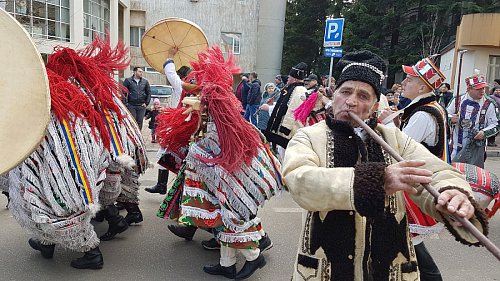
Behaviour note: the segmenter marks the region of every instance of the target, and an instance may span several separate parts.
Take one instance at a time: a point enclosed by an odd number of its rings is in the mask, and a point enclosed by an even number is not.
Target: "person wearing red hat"
[[[484,169],[484,151],[486,144],[486,138],[494,135],[499,131],[498,122],[498,110],[495,105],[495,102],[485,96],[485,89],[488,85],[483,74],[476,74],[466,78],[467,92],[463,95],[459,97],[458,107],[455,106],[455,99],[451,101],[447,109],[451,117],[451,122],[454,126],[451,145],[452,149],[451,157],[453,162],[461,162],[475,165]]]
[[[401,120],[401,130],[416,141],[422,144],[432,153],[444,161],[449,163],[447,128],[447,117],[445,109],[437,102],[434,92],[441,85],[445,78],[430,58],[424,58],[412,66],[402,66],[403,70],[407,75],[402,84],[404,91],[404,95],[412,101],[404,110]],[[416,204],[412,201],[406,192],[404,198],[407,211],[410,230],[419,268],[421,280],[442,280],[441,274],[436,264],[427,250],[423,242],[424,239],[430,236],[435,235],[442,231],[444,225],[436,223],[437,221],[420,210]]]

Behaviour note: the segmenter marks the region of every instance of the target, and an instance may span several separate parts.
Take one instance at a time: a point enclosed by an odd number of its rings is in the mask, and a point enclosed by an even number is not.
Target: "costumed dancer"
[[[451,157],[453,162],[459,162],[471,164],[479,167],[484,168],[484,154],[486,143],[486,139],[498,133],[499,129],[498,119],[499,121],[498,111],[493,100],[489,98],[485,97],[485,89],[488,85],[485,80],[484,75],[478,73],[465,79],[467,87],[467,92],[459,97],[458,102],[455,97],[448,105],[447,111],[451,118],[451,123],[453,127],[452,140],[450,145],[452,149]]]
[[[294,124],[295,128],[294,131],[301,127],[313,125],[323,120],[325,120],[326,116],[326,108],[331,104],[331,100],[325,96],[325,89],[323,86],[317,85],[317,81],[318,77],[314,74],[310,74],[306,80],[313,83],[308,90],[306,94],[306,100],[302,104],[292,111],[296,122]]]
[[[183,96],[183,90],[182,86],[185,82],[182,80],[192,71],[188,66],[182,66],[176,73],[176,69],[172,57],[174,57],[178,50],[177,48],[171,48],[169,51],[169,57],[166,61],[164,65],[164,69],[166,76],[167,80],[172,87],[173,91],[169,101],[169,108],[177,108],[183,105],[179,102]],[[169,170],[161,164],[159,167],[157,182],[155,186],[147,188],[144,190],[150,193],[158,193],[163,195],[166,194],[167,186],[168,182]],[[160,147],[157,153],[158,161],[164,155],[165,151],[164,147]],[[154,137],[156,138],[156,133]]]
[[[446,111],[436,100],[434,92],[441,84],[445,80],[444,76],[430,58],[424,58],[412,66],[402,66],[403,70],[407,75],[402,84],[406,98],[413,100],[404,110],[401,120],[401,131],[425,147],[433,154],[447,163],[450,163],[450,156],[448,146],[448,128]],[[430,216],[425,214],[410,198],[409,194],[405,192],[404,196],[411,236],[414,244],[421,280],[442,280],[441,274],[439,269],[424,245],[423,240],[428,237],[435,236],[442,231],[443,226]]]
[[[50,56],[46,67],[50,86],[52,118],[49,123],[46,135],[37,149],[21,164],[9,172],[9,187],[11,198],[10,209],[15,219],[34,237],[29,240],[30,246],[41,253],[44,258],[53,258],[55,244],[76,251],[85,252],[84,256],[72,261],[71,265],[76,268],[103,268],[103,258],[98,246],[100,242],[90,222],[102,205],[105,209],[105,217],[109,223],[109,229],[103,240],[125,230],[128,226],[113,204],[128,182],[144,171],[147,165],[145,146],[139,129],[121,101],[121,85],[112,78],[115,71],[128,67],[127,50],[121,41],[114,50],[108,42],[96,36],[93,42],[84,49],[78,51],[68,48],[56,47],[54,53]]]
[[[172,219],[184,225],[205,229],[211,229],[220,243],[221,258],[218,264],[205,266],[203,271],[215,275],[222,275],[230,278],[245,279],[267,263],[259,248],[259,242],[264,236],[257,213],[258,207],[277,193],[282,187],[278,163],[260,137],[256,128],[244,120],[240,113],[242,109],[239,102],[232,92],[233,73],[238,73],[232,53],[226,61],[221,51],[217,47],[198,54],[198,62],[191,62],[193,71],[187,78],[193,77],[197,84],[192,86],[197,96],[184,98],[182,102],[190,108],[168,109],[158,116],[158,136],[160,144],[169,151],[181,151],[180,155],[186,155],[180,168],[176,179],[160,209],[158,215],[163,218]],[[246,262],[242,269],[236,274],[236,254],[238,249],[245,256]]]
[[[403,191],[408,192],[412,200],[426,213],[442,222],[459,241],[465,244],[479,246],[479,241],[461,226],[457,226],[449,219],[447,212],[468,218],[482,233],[487,233],[487,221],[484,213],[478,209],[468,184],[460,173],[396,128],[390,128],[377,124],[377,120],[370,117],[377,108],[386,65],[383,59],[367,50],[346,54],[337,65],[341,70],[334,96],[332,108],[328,111],[326,120],[305,128],[299,129],[288,145],[283,165],[284,179],[294,200],[305,210],[303,229],[293,276],[293,280],[419,280],[418,267],[408,227]],[[406,160],[398,163],[349,116],[349,111],[367,122],[392,147]],[[436,205],[434,197],[418,183],[431,183],[441,194]],[[446,209],[445,202],[450,203]]]
[[[279,97],[275,105],[267,126],[265,134],[267,140],[274,145],[279,145],[280,156],[283,157],[283,151],[287,146],[289,141],[293,136],[297,128],[295,125],[295,118],[292,111],[302,104],[302,100],[301,97],[304,96],[307,90],[304,86],[303,80],[306,74],[307,64],[303,62],[301,62],[290,69],[286,86],[280,90]]]

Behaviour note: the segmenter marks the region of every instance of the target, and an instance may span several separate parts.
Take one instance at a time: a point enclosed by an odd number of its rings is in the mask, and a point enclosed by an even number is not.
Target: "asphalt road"
[[[134,280],[228,280],[223,277],[216,277],[205,274],[202,269],[203,265],[218,262],[218,251],[204,251],[199,242],[211,238],[210,234],[199,230],[193,241],[187,242],[171,234],[166,227],[170,222],[154,216],[164,196],[150,194],[142,190],[140,195],[142,211],[146,220],[141,224],[133,226],[112,241],[102,242],[100,248],[103,253],[105,264],[103,270],[77,270],[69,266],[70,261],[82,255],[58,247],[52,260],[43,259],[38,252],[31,249],[27,243],[29,237],[14,220],[7,209],[3,207],[6,203],[5,197],[0,197],[0,257],[0,280],[119,280],[123,281]],[[264,254],[267,260],[267,266],[255,273],[249,280],[290,280],[301,226],[301,210],[286,192],[266,204],[259,215],[263,220],[263,225],[274,243],[274,247]],[[499,263],[485,248],[473,248],[461,245],[446,234],[440,239],[426,241],[426,245],[441,269],[444,280],[471,281],[500,280],[500,270]],[[500,214],[490,221],[490,238],[495,244],[500,246]],[[157,166],[147,172],[141,179],[142,186],[147,187],[155,184],[157,171]],[[500,158],[495,157],[488,160],[486,167],[500,176]],[[106,223],[95,224],[96,231],[101,235],[106,231]],[[245,260],[240,255],[237,266],[242,267]],[[152,149],[149,154],[152,160],[155,153]]]

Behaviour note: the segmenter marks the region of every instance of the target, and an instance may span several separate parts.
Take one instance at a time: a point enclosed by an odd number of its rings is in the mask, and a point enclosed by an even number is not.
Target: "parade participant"
[[[234,58],[231,53],[226,61],[219,47],[198,54],[198,61],[191,63],[193,71],[187,78],[194,77],[197,84],[193,90],[198,96],[184,98],[182,102],[191,107],[176,109],[168,109],[158,116],[158,135],[160,144],[168,150],[178,151],[183,147],[188,151],[174,183],[169,191],[157,215],[163,218],[172,219],[183,225],[205,229],[211,229],[220,243],[221,258],[218,264],[205,266],[204,271],[210,274],[225,276],[229,278],[245,279],[267,263],[259,248],[259,241],[266,236],[260,225],[260,220],[257,216],[257,208],[282,188],[277,162],[259,136],[257,129],[243,119],[239,102],[232,92],[232,76],[239,71],[234,64]],[[245,256],[246,263],[237,274],[235,265],[237,249]]]
[[[304,79],[306,90],[307,88],[306,97],[307,98],[313,93],[318,91],[319,89],[318,79],[319,79],[317,75],[313,74],[311,74],[305,79]]]
[[[268,141],[285,148],[295,131],[292,131],[294,127],[295,119],[292,112],[302,103],[301,96],[304,95],[307,90],[304,86],[303,80],[306,74],[307,64],[302,62],[292,67],[289,73],[287,85],[280,91],[280,95],[269,120],[265,135]]]
[[[119,215],[114,203],[124,190],[128,193],[138,192],[133,181],[147,168],[146,151],[140,130],[121,100],[122,87],[114,78],[114,72],[128,67],[127,50],[121,41],[114,50],[109,42],[97,37],[85,49],[78,51],[69,48],[57,47],[49,59],[46,66],[50,86],[52,118],[49,123],[46,135],[37,150],[18,166],[9,172],[9,188],[11,197],[10,210],[17,221],[34,237],[29,240],[29,245],[34,249],[40,251],[43,257],[52,259],[55,245],[85,253],[83,257],[73,260],[70,265],[76,268],[103,268],[103,258],[99,248],[100,241],[90,223],[91,219],[102,206],[104,210],[104,216],[109,222],[108,232],[100,239],[105,240],[112,239],[116,234],[125,230],[128,226],[124,218]]]
[[[386,66],[383,59],[367,50],[346,54],[336,65],[342,69],[338,79],[332,107],[326,120],[299,130],[289,143],[283,165],[284,179],[294,200],[305,210],[304,223],[293,280],[419,280],[418,268],[409,234],[402,190],[408,192],[422,210],[443,222],[458,240],[468,245],[479,245],[478,241],[462,227],[449,220],[447,212],[467,218],[482,232],[487,233],[487,221],[471,196],[470,187],[461,174],[446,163],[433,155],[429,151],[397,129],[378,125],[376,119],[370,118],[377,107],[380,94],[380,82],[384,77]],[[348,112],[352,112],[367,122],[406,160],[398,163],[351,118]],[[430,183],[441,192],[436,205],[434,197],[418,183]]]
[[[486,138],[494,135],[499,131],[498,122],[498,111],[495,105],[495,102],[485,97],[485,89],[488,85],[483,74],[477,74],[466,78],[467,92],[463,95],[459,96],[458,109],[454,98],[450,103],[447,110],[451,117],[451,124],[454,125],[451,144],[452,150],[451,155],[453,162],[459,162],[471,164],[479,167],[484,168],[484,154],[486,143]]]
[[[404,109],[400,129],[407,135],[424,146],[433,154],[444,161],[450,163],[448,146],[447,121],[447,115],[445,110],[436,100],[434,92],[446,78],[429,58],[424,58],[413,66],[402,66],[403,70],[407,75],[402,84],[404,91],[406,97],[413,101]],[[442,224],[439,224],[431,217],[422,212],[414,202],[410,199],[409,194],[405,192],[404,197],[407,210],[410,231],[415,249],[421,280],[442,280],[441,274],[437,266],[423,243],[424,238],[436,235],[443,230]]]
[[[174,48],[169,49],[169,57],[166,61],[164,65],[164,71],[168,82],[172,86],[173,90],[172,94],[170,98],[170,108],[176,108],[182,105],[180,103],[183,91],[182,86],[185,83],[183,79],[192,71],[189,67],[185,66],[180,67],[178,72],[176,71],[176,67],[172,58],[173,58],[178,51],[178,48],[172,47]],[[166,194],[167,187],[169,174],[169,170],[165,166],[160,165],[159,167],[156,186],[145,188],[145,191],[152,193]],[[157,153],[157,158],[160,159],[163,155],[166,149],[160,147]]]

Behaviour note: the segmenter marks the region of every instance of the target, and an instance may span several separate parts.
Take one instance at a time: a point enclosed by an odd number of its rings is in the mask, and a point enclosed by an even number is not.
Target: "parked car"
[[[162,107],[169,106],[170,106],[169,100],[173,92],[173,88],[171,86],[165,85],[152,85],[150,86],[151,92],[151,100],[149,105],[147,106],[152,107],[153,102],[154,98],[158,98],[159,99],[162,106]]]

